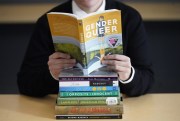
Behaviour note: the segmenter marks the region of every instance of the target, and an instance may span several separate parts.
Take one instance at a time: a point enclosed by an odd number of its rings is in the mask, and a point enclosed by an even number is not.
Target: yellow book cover
[[[55,51],[57,51],[70,54],[72,58],[75,58],[77,62],[77,67],[81,68],[83,71],[84,75],[88,75],[89,74],[95,70],[104,66],[106,66],[101,64],[101,61],[105,55],[110,54],[122,54],[123,52],[122,39],[122,32],[121,11],[119,10],[114,9],[110,10],[106,10],[102,12],[89,14],[85,17],[79,19],[76,15],[68,13],[52,12],[48,13],[47,15],[50,29],[52,36],[53,44],[54,42]]]

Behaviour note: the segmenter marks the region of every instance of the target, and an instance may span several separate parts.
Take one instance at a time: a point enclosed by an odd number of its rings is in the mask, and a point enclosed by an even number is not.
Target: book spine
[[[90,81],[90,86],[118,86],[119,85],[119,81],[118,80],[116,81]]]
[[[115,81],[118,80],[118,77],[59,77],[59,81],[113,81],[111,80]]]
[[[123,106],[121,105],[117,105],[113,106],[55,106],[55,114],[58,115],[86,115],[97,114],[95,115],[102,114],[122,114],[123,112]]]
[[[71,119],[69,120],[76,119],[122,119],[122,114],[119,114],[115,115],[55,115],[56,119]]]
[[[100,96],[112,97],[119,96],[119,90],[117,91],[105,91],[91,92],[59,92],[59,96],[62,97],[102,97]]]
[[[58,97],[57,100],[57,105],[61,106],[65,105],[64,106],[72,105],[76,106],[74,105],[120,105],[122,103],[120,99],[120,97],[101,97],[91,98],[93,97],[89,98],[88,97],[86,98],[62,98]]]
[[[73,86],[67,87],[61,87],[60,85],[59,90],[61,92],[66,92],[71,91],[75,92],[90,91],[117,91],[119,87],[117,86],[77,86],[71,87]]]
[[[83,55],[83,61],[82,62],[84,66],[83,69],[86,69],[87,67],[87,62],[86,51],[84,37],[83,25],[83,21],[82,20],[78,20],[78,26],[79,34],[80,44],[80,48]]]
[[[118,86],[119,85],[119,81],[60,81],[59,84],[60,87],[69,87],[84,86]]]
[[[85,43],[84,38],[83,25],[83,21],[82,20],[78,20],[78,27],[79,33],[80,47],[81,51],[83,54],[83,56],[86,52],[85,49],[85,45],[84,41]]]

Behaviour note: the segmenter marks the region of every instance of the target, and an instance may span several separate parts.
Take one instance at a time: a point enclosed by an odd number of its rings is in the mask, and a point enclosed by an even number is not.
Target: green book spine
[[[118,105],[122,103],[120,100],[120,97],[87,97],[71,98],[64,98],[58,97],[57,100],[57,105],[61,106],[65,105],[63,106],[74,105]]]
[[[102,97],[100,96],[105,97],[103,96],[108,97],[118,97],[119,95],[119,91],[101,91],[97,92],[59,92],[59,96],[62,97]]]

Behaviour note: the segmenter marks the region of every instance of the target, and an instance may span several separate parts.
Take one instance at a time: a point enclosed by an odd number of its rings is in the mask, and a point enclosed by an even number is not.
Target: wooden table
[[[130,121],[180,121],[180,94],[150,94],[139,97],[131,98],[128,97],[124,98],[124,110],[123,119],[111,119],[111,121],[115,120]],[[56,95],[50,95],[44,98],[35,98],[19,95],[0,95],[0,121],[55,121],[54,114],[54,109],[56,97]],[[96,121],[94,120],[87,120],[86,118],[86,121]],[[75,120],[78,121],[83,121],[81,120]],[[109,121],[108,118],[107,121]]]

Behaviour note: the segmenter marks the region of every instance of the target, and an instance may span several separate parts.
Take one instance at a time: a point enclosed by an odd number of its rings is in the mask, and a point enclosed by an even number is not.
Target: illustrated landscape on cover
[[[83,71],[84,75],[87,75],[99,68],[104,66],[106,66],[101,64],[101,61],[105,55],[112,54],[122,54],[123,52],[122,39],[122,34],[121,15],[121,11],[113,9],[114,10],[107,10],[104,12],[91,14],[86,17],[82,18],[79,18],[72,14],[52,12],[47,14],[50,28],[54,45],[55,49],[55,51],[57,51],[70,54],[72,58],[75,58],[77,62],[77,67],[81,68]]]

